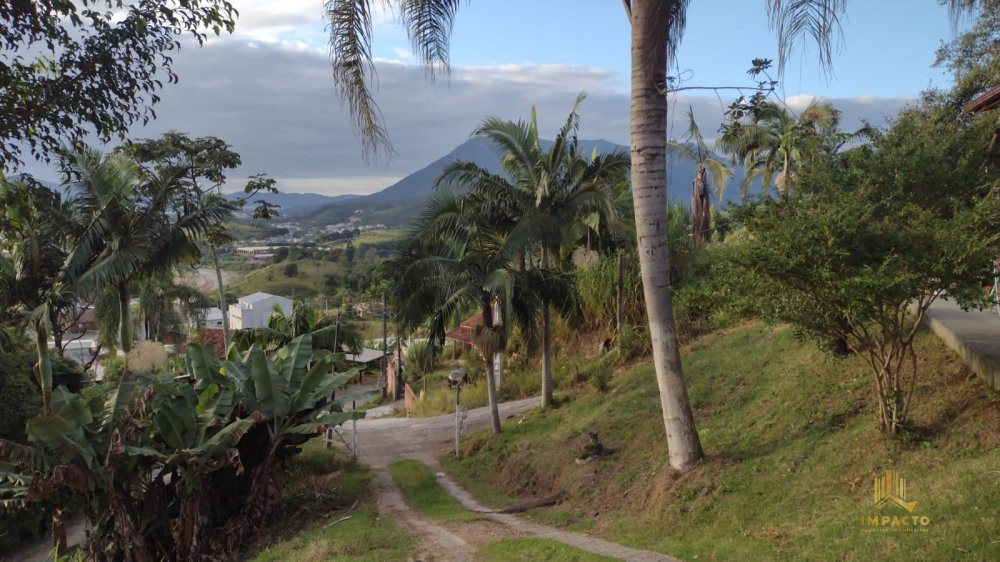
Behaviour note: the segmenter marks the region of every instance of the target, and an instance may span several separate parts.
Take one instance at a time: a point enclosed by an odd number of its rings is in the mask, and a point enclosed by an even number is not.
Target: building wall
[[[277,303],[286,315],[291,315],[293,304],[292,300],[284,297],[274,296],[251,304],[241,302],[229,306],[230,321],[231,329],[235,330],[249,328],[256,328],[266,326],[268,319],[272,313]]]

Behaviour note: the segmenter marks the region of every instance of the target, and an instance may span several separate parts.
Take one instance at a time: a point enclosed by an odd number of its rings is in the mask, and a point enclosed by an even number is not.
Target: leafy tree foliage
[[[933,301],[944,296],[966,307],[984,305],[987,294],[983,291],[1000,239],[995,227],[1000,218],[1000,205],[992,188],[997,173],[983,166],[992,123],[986,118],[974,119],[957,112],[950,101],[929,95],[921,105],[903,111],[889,131],[879,137],[873,145],[853,149],[831,160],[818,161],[802,170],[799,196],[762,201],[738,210],[735,216],[747,230],[736,258],[766,317],[791,323],[818,340],[841,339],[868,363],[878,401],[880,426],[885,432],[896,433],[906,427],[917,366],[912,342],[924,313]]]
[[[980,0],[972,1],[964,0],[964,3],[978,5],[974,24],[966,31],[958,35],[938,50],[935,64],[950,69],[954,75],[955,84],[953,92],[957,104],[964,104],[989,88],[1000,84],[1000,0]]]
[[[201,45],[208,33],[232,32],[237,12],[230,2],[221,0],[33,0],[0,3],[0,130],[0,170],[16,166],[25,148],[36,158],[48,159],[69,138],[81,138],[92,132],[106,142],[137,122],[147,122],[156,116],[153,109],[164,81],[172,83],[179,79],[173,71],[173,55],[181,47],[180,36],[188,33]]]

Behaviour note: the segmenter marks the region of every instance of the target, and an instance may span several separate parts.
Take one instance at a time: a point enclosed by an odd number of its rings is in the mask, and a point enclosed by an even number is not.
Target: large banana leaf
[[[316,402],[311,400],[316,389],[328,378],[335,359],[334,355],[327,355],[314,361],[311,369],[303,376],[293,378],[298,379],[299,385],[290,387],[294,389],[290,398],[289,411],[294,412],[313,407]]]
[[[281,376],[287,383],[286,392],[290,393],[294,389],[299,387],[302,376],[306,373],[313,358],[313,344],[311,335],[298,336],[287,346],[279,352],[279,359],[281,363]],[[286,396],[286,402],[290,396]]]
[[[94,420],[93,415],[87,403],[76,394],[71,392],[63,386],[59,386],[52,391],[52,403],[51,403],[53,415],[64,419],[73,421],[82,426],[89,426]]]
[[[103,441],[106,445],[111,442],[111,437],[118,420],[125,411],[131,402],[134,392],[135,386],[135,382],[131,377],[123,376],[120,380],[118,386],[109,395],[104,407],[98,430],[103,436]]]
[[[322,415],[310,421],[299,424],[287,429],[287,433],[302,435],[312,435],[318,433],[322,427],[339,425],[353,419],[361,419],[365,417],[366,412],[362,411],[351,411],[349,412],[335,412]]]
[[[224,427],[208,439],[192,447],[178,451],[167,460],[167,464],[182,459],[186,459],[190,462],[204,466],[210,465],[220,457],[235,447],[243,436],[253,425],[254,421],[244,417]]]
[[[235,397],[233,391],[227,388],[223,388],[217,385],[211,385],[202,390],[198,397],[198,401],[195,412],[201,424],[206,427],[219,422],[224,422],[228,420],[232,414],[235,403]]]
[[[250,374],[255,392],[257,404],[257,410],[270,419],[283,418],[288,415],[288,390],[287,379],[283,378],[274,365],[261,351],[257,350],[250,358]]]
[[[89,468],[94,468],[96,457],[95,450],[85,434],[84,427],[68,420],[57,416],[37,416],[28,420],[26,424],[26,430],[29,440],[55,454],[61,464],[81,464]]]
[[[195,379],[198,387],[202,388],[209,384],[225,384],[227,380],[222,371],[223,363],[219,358],[214,348],[202,345],[193,345],[188,347],[185,355],[188,373]]]

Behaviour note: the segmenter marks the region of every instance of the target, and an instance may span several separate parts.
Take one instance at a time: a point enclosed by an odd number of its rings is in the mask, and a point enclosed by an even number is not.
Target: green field
[[[652,367],[644,362],[615,374],[606,394],[582,384],[555,410],[531,412],[505,422],[505,433],[496,439],[483,432],[465,439],[464,458],[440,457],[446,470],[489,505],[508,505],[524,498],[558,494],[564,499],[557,506],[530,511],[529,516],[565,528],[589,532],[631,546],[663,552],[688,560],[845,560],[904,559],[913,560],[1000,560],[1000,530],[996,511],[1000,496],[1000,400],[932,335],[923,332],[916,342],[920,372],[914,399],[911,432],[895,439],[878,432],[869,376],[858,358],[833,359],[785,329],[755,323],[695,340],[683,359],[696,421],[707,456],[703,464],[680,475],[669,468],[657,389]],[[861,519],[873,514],[873,481],[893,468],[906,479],[908,500],[919,501],[914,514],[928,517],[929,525],[912,532],[866,532]],[[612,456],[584,464],[574,463],[594,430]]]
[[[333,275],[342,279],[352,266],[343,259],[337,262],[326,260],[302,259],[290,260],[265,266],[247,273],[241,277],[230,282],[226,290],[239,296],[261,291],[283,296],[297,300],[306,300],[325,295],[332,295],[335,290],[326,288],[327,275]],[[293,277],[286,276],[284,270],[289,263],[296,263],[299,272]],[[341,304],[330,302],[331,307]]]
[[[340,240],[324,244],[324,246],[331,248],[345,248],[349,242],[357,248],[365,244],[379,244],[398,241],[404,235],[405,231],[401,229],[380,229],[376,230],[371,230],[360,233],[358,237],[347,240]]]

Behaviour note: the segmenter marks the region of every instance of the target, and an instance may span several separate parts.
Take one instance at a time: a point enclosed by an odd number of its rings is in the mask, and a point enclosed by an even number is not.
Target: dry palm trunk
[[[708,243],[710,238],[711,226],[711,214],[710,205],[705,168],[699,165],[693,185],[692,192],[692,201],[691,205],[692,215],[692,242],[697,246],[702,246]]]
[[[542,303],[542,382],[541,386],[542,396],[542,407],[545,408],[551,407],[553,402],[553,387],[551,363],[551,337],[550,314],[548,303],[548,298],[543,298]],[[548,267],[548,248],[543,246],[541,259],[543,269]]]
[[[228,314],[228,309],[225,298],[224,284],[216,246],[213,244],[209,245],[213,259],[217,280],[217,284],[219,296],[219,304],[222,315],[222,322],[224,347],[228,352],[230,333]]]
[[[670,464],[675,469],[687,469],[704,457],[694,423],[681,366],[672,307],[666,221],[666,141],[667,107],[665,94],[668,39],[670,26],[669,15],[676,7],[668,0],[634,0],[631,11],[632,67],[630,122],[632,179],[637,239],[643,286],[653,352],[653,359],[660,396]]]
[[[492,345],[487,344],[487,338],[480,338],[479,347],[485,363],[486,370],[488,401],[490,409],[492,428],[494,434],[502,433],[502,429],[499,416],[495,378],[494,363],[493,359],[495,352]],[[493,327],[493,322],[492,305],[487,297],[483,305],[483,331],[492,331]]]
[[[624,324],[625,309],[624,294],[624,254],[622,250],[619,250],[617,258],[616,308],[616,326],[617,332],[620,337]]]
[[[132,350],[132,334],[130,300],[127,285],[124,285],[119,288],[119,299],[120,315],[119,319],[120,323],[119,329],[120,345],[122,350],[126,353]]]

